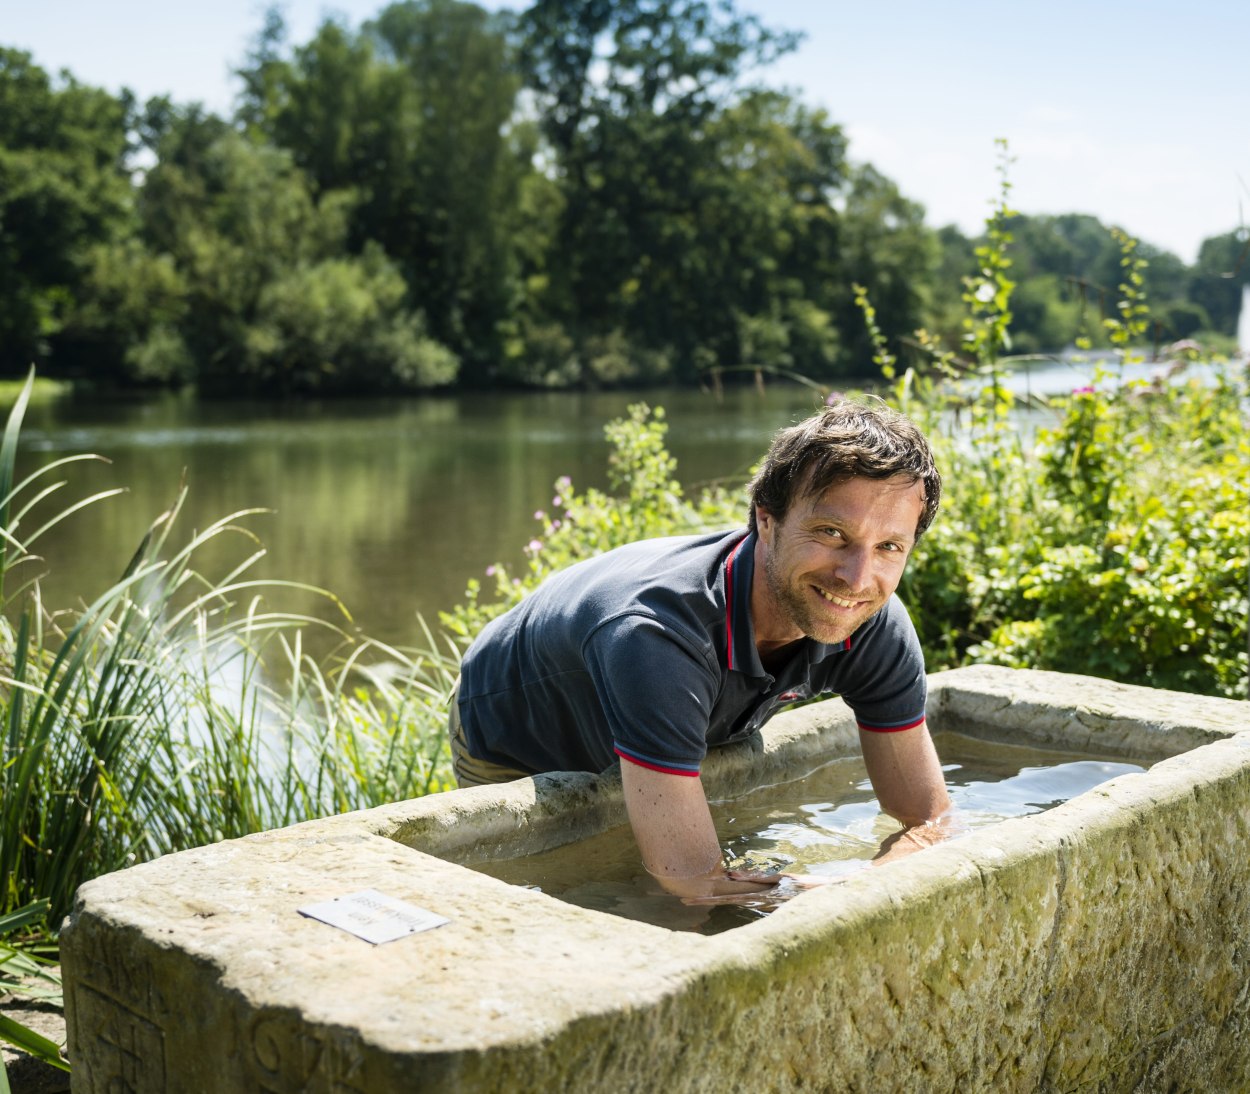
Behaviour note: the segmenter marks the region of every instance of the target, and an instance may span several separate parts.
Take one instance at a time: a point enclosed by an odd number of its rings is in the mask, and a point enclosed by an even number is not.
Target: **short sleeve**
[[[712,710],[718,693],[718,675],[709,649],[700,649],[696,641],[649,615],[631,614],[611,619],[596,629],[586,641],[583,651],[584,662],[600,699],[618,756],[652,769],[679,775],[697,775],[707,749],[706,739]]]
[[[866,730],[887,732],[914,728],[924,720],[927,695],[927,683],[923,655],[916,632],[904,605],[894,595],[872,625],[852,638],[853,671],[849,674],[853,684],[842,691],[843,699],[851,708],[860,727]]]

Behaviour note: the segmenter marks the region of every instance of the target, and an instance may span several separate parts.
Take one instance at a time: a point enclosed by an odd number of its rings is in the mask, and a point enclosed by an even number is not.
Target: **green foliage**
[[[908,373],[894,385],[895,399],[928,429],[948,486],[939,520],[918,546],[901,587],[915,617],[931,670],[976,661],[1098,675],[1158,687],[1242,697],[1250,692],[1247,634],[1250,534],[1250,437],[1244,413],[1247,391],[1245,368],[1219,360],[1207,362],[1213,380],[1186,379],[1184,360],[1149,383],[1123,384],[1101,371],[1091,385],[1045,404],[1054,424],[1039,427],[1029,447],[1006,416],[1008,405],[991,366],[989,384],[976,392],[968,414],[951,418],[940,390]],[[1104,323],[1111,339],[1126,357],[1150,326],[1143,279],[1144,262],[1133,239],[1114,230],[1123,272],[1115,316]]]
[[[940,259],[935,238],[923,223],[923,208],[900,193],[897,185],[867,164],[853,170],[844,213],[837,226],[838,258],[827,274],[837,301],[832,310],[844,345],[841,361],[845,373],[861,378],[876,348],[865,339],[860,307],[855,303],[854,283],[863,286],[873,303],[877,323],[888,344],[898,350],[901,341],[926,322],[933,309],[936,273]]]
[[[963,296],[967,309],[963,341],[965,351],[980,366],[993,366],[1004,351],[1011,348],[1009,331],[1012,315],[1009,306],[1015,283],[1005,275],[1012,264],[1006,253],[1013,237],[1007,226],[1008,219],[1014,215],[1007,202],[1012,183],[1007,179],[1010,161],[1005,140],[999,140],[1000,157],[999,161],[1000,193],[992,214],[986,221],[986,242],[973,250],[979,266],[976,274],[965,281],[966,290]]]
[[[852,287],[855,294],[855,302],[862,312],[865,326],[873,348],[872,360],[877,366],[886,380],[894,380],[896,373],[896,356],[890,352],[885,338],[876,321],[876,311],[868,297],[868,290],[856,282]]]
[[[809,109],[787,94],[741,86],[748,72],[794,47],[796,36],[771,31],[730,4],[676,0],[658,4],[584,5],[537,2],[521,17],[522,59],[528,84],[536,92],[562,198],[543,287],[552,314],[571,343],[608,330],[624,332],[637,353],[657,350],[673,360],[677,379],[701,378],[709,371],[791,371],[818,378],[856,370],[862,361],[858,322],[848,284],[857,278],[874,292],[890,336],[911,328],[919,319],[934,253],[917,206],[903,199],[891,182],[869,167],[850,168],[844,133],[823,111]]]
[[[247,88],[240,117],[253,135],[286,150],[309,178],[314,195],[350,189],[357,195],[349,216],[348,246],[355,253],[370,243],[382,248],[402,274],[410,297],[423,310],[432,337],[470,363],[469,379],[480,379],[500,355],[499,328],[517,291],[513,233],[521,178],[533,173],[528,146],[511,135],[518,85],[506,35],[507,16],[491,16],[476,5],[448,0],[410,0],[388,6],[356,33],[334,19],[325,20],[312,40],[283,57],[281,20],[271,16],[256,53],[242,73]]]
[[[87,265],[75,306],[68,316],[62,335],[62,358],[77,361],[92,379],[112,379],[139,384],[179,385],[193,381],[196,367],[180,330],[187,313],[187,280],[169,253],[155,254],[134,237],[94,246],[86,255]]]
[[[333,259],[287,271],[264,287],[257,301],[257,320],[246,333],[243,357],[245,375],[258,377],[264,390],[350,390],[357,384],[371,390],[430,388],[453,381],[460,362],[450,350],[425,336],[423,319],[404,310],[406,292],[403,280],[379,249],[372,247],[359,260]]]
[[[47,359],[73,305],[75,292],[85,271],[91,246],[111,242],[125,227],[132,188],[124,166],[130,101],[81,85],[67,78],[56,84],[25,53],[0,47],[0,373],[21,375],[33,361]]]
[[[966,344],[975,353],[974,386],[961,379],[954,355],[923,330],[917,340],[932,355],[944,383],[909,368],[892,386],[893,400],[925,428],[934,444],[947,486],[939,520],[919,544],[900,587],[915,617],[930,670],[977,661],[1091,674],[1167,688],[1240,697],[1250,694],[1247,635],[1250,540],[1250,430],[1245,419],[1246,369],[1215,359],[1213,381],[1185,380],[1186,358],[1149,383],[1124,384],[1100,370],[1090,385],[1041,404],[1054,423],[1040,426],[1028,445],[1009,415],[1013,399],[1000,382],[1000,350],[1008,345],[1014,283],[1006,277],[1008,163],[1003,146],[1000,195],[976,255],[980,272],[966,282]],[[1150,326],[1145,274],[1148,263],[1136,240],[1112,228],[1120,269],[1119,298],[1103,325],[1122,362],[1131,358]],[[884,351],[868,294],[857,288],[867,330],[886,379],[893,377],[895,363]]]
[[[1104,319],[1104,326],[1107,330],[1111,344],[1122,352],[1122,362],[1148,330],[1150,310],[1146,302],[1143,272],[1149,264],[1138,252],[1138,242],[1120,229],[1112,228],[1112,235],[1121,249],[1122,279],[1119,284],[1120,297],[1116,306],[1118,314]]]
[[[1210,330],[1230,336],[1235,334],[1241,307],[1243,286],[1250,282],[1250,232],[1244,227],[1236,231],[1209,238],[1202,243],[1189,286],[1189,299],[1208,313]]]
[[[979,642],[966,651],[972,659],[1097,675],[1160,687],[1241,697],[1247,695],[1247,553],[1250,548],[1250,440],[1241,411],[1246,385],[1228,369],[1211,386],[1195,381],[1079,392],[1058,407],[1063,415],[1055,427],[1041,432],[1032,468],[1042,492],[1033,533],[1007,572],[1000,572],[985,591]],[[995,502],[1015,509],[1023,499],[1006,494]]]
[[[841,125],[790,93],[758,87],[754,74],[792,49],[800,36],[771,28],[730,0],[535,0],[518,15],[459,0],[398,0],[358,27],[331,16],[303,43],[290,42],[281,14],[272,9],[238,71],[244,89],[233,119],[156,98],[145,104],[47,76],[24,53],[0,50],[0,371],[19,376],[33,360],[100,386],[191,385],[215,394],[299,396],[421,390],[455,381],[464,387],[719,383],[724,375],[801,375],[818,382],[860,376],[881,347],[910,363],[938,350],[949,363],[994,370],[1012,338],[1017,353],[1051,352],[1079,338],[1103,348],[1120,329],[1133,342],[1197,338],[1207,351],[1233,336],[1248,268],[1245,232],[1208,239],[1193,270],[1174,256],[1138,243],[1132,270],[1092,216],[1023,216],[1008,207],[1004,145],[1002,193],[983,239],[926,227],[923,210],[870,164],[853,164]],[[1157,303],[1150,329],[1130,333],[1135,317],[1112,310],[1123,283]],[[854,284],[872,301],[880,346],[866,332]]]
[[[1011,236],[1012,274],[1015,281],[1010,332],[1014,352],[1022,354],[1051,353],[1077,341],[1086,348],[1112,346],[1103,321],[1121,319],[1116,307],[1127,272],[1118,238],[1095,217],[1080,214],[1028,215],[1012,211],[1003,222]],[[1155,301],[1154,314],[1140,336],[1159,347],[1180,339],[1199,335],[1207,352],[1218,352],[1207,333],[1218,326],[1232,334],[1241,300],[1237,257],[1243,246],[1233,234],[1208,240],[1193,271],[1175,255],[1134,240],[1140,294]],[[965,318],[963,306],[946,287],[967,276],[979,266],[972,253],[975,246],[988,240],[969,241],[951,226],[937,232],[942,251],[932,322],[948,343]],[[1205,301],[1213,297],[1218,303],[1219,323],[1208,314]],[[1219,265],[1219,272],[1205,273],[1204,266]]]
[[[1012,297],[1012,342],[1014,351],[1022,355],[1053,352],[1073,342],[1084,326],[1080,302],[1057,275],[1046,273],[1028,279],[1020,278]]]
[[[342,254],[357,196],[346,190],[327,191],[315,198],[308,179],[287,154],[228,132],[197,144],[194,156],[182,167],[176,154],[151,171],[143,213],[153,236],[166,249],[182,288],[179,314],[153,327],[127,358],[131,369],[169,378],[193,376],[202,390],[285,394],[423,389],[451,382],[459,369],[456,356],[427,335],[423,316],[410,310],[404,278],[378,245],[370,244],[356,257]],[[162,144],[181,150],[201,124],[193,118],[174,118]]]

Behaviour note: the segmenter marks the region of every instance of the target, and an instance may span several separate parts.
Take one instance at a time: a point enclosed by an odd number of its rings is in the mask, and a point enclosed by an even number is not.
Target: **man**
[[[466,655],[450,722],[459,785],[498,782],[550,770],[604,771],[619,760],[627,811],[646,868],[669,891],[690,899],[733,898],[777,879],[726,872],[698,769],[707,749],[752,735],[781,705],[816,694],[838,692],[856,714],[866,767],[882,807],[906,826],[881,857],[895,857],[941,837],[938,821],[951,806],[925,722],[926,687],[922,654],[907,612],[894,594],[911,550],[935,515],[942,486],[927,442],[911,422],[883,406],[842,402],[778,434],[752,484],[748,530],[629,544],[554,575],[517,606],[485,627]]]

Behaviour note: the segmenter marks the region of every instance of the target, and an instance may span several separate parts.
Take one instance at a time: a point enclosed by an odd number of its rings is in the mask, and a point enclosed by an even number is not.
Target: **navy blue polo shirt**
[[[519,604],[484,627],[464,658],[459,693],[460,718],[471,755],[532,773],[556,770],[604,771],[620,757],[663,772],[696,776],[708,749],[752,735],[779,708],[795,700],[825,693],[840,693],[864,730],[891,731],[916,727],[924,718],[926,686],[922,652],[906,610],[895,596],[842,644],[828,645],[808,639],[798,644],[792,657],[775,674],[764,670],[755,645],[750,609],[756,536],[740,530],[698,536],[654,539],[624,546],[554,574]]]

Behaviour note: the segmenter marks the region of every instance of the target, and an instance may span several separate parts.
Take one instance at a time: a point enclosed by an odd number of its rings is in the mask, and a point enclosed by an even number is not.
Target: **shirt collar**
[[[756,648],[750,610],[750,604],[754,565],[756,533],[750,532],[731,549],[723,567],[725,595],[726,647],[726,665],[729,670],[743,672],[752,676],[765,676]]]

